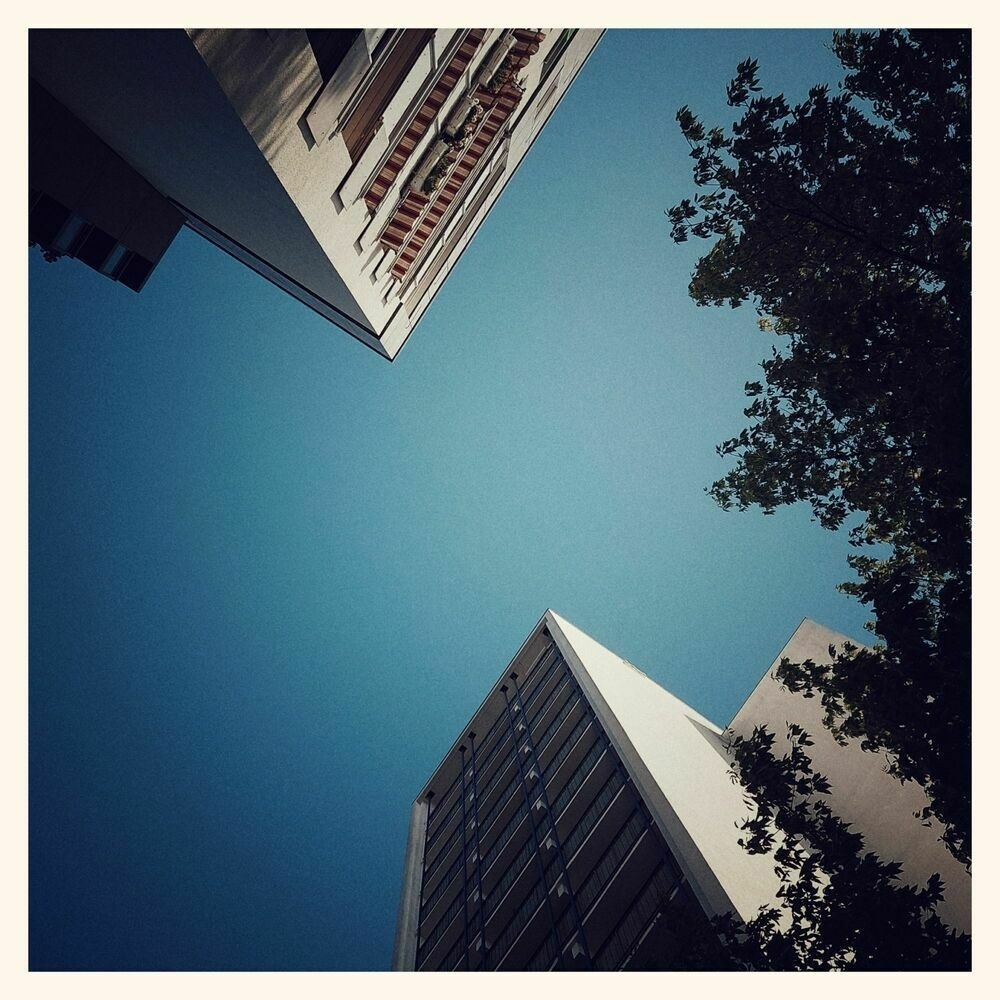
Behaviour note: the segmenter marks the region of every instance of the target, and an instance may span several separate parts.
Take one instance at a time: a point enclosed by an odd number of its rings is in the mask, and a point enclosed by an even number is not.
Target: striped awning
[[[396,278],[403,279],[450,206],[455,200],[478,163],[485,155],[521,100],[523,92],[516,82],[516,75],[539,49],[544,33],[534,29],[514,29],[515,44],[509,53],[511,78],[495,93],[482,86],[476,88],[474,95],[486,112],[474,137],[463,150],[442,187],[429,195],[410,190],[400,202],[380,238],[381,244],[398,253],[390,273]]]
[[[421,107],[364,195],[368,207],[374,211],[382,201],[444,104],[455,88],[485,36],[487,29],[471,29],[468,33]]]

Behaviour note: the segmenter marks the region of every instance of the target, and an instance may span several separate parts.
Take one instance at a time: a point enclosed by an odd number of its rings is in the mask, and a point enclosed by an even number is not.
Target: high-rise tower
[[[779,884],[770,855],[749,855],[739,844],[739,825],[748,812],[742,788],[733,781],[727,746],[731,735],[680,701],[641,672],[550,610],[543,616],[413,803],[393,966],[399,970],[663,970],[719,967],[718,945],[709,918],[726,913],[750,920],[763,905],[776,905]],[[763,724],[783,740],[787,721],[798,721],[813,735],[816,767],[831,779],[830,805],[866,837],[866,846],[902,864],[903,880],[922,883],[935,871],[943,875],[946,892],[938,914],[957,930],[970,930],[970,877],[940,842],[940,831],[913,817],[927,802],[922,789],[912,783],[904,786],[884,772],[884,759],[855,745],[840,748],[823,728],[818,703],[782,689],[769,670],[731,722],[729,730],[744,735]],[[848,639],[805,619],[775,660],[818,658]]]
[[[48,257],[73,256],[138,291],[183,223],[389,360],[395,358],[599,40],[600,29],[530,28],[337,28],[333,29],[32,30],[29,40],[29,71],[33,82],[30,235]]]
[[[739,789],[731,783],[721,730],[553,612],[547,611],[418,797],[413,807],[393,967],[418,970],[677,969],[713,966],[713,939],[706,915],[734,910],[748,916],[777,888],[769,859],[748,857],[737,844],[733,823],[745,810]]]

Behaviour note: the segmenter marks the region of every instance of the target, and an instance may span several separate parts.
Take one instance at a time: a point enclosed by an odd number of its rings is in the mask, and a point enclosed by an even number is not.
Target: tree
[[[53,263],[65,256],[64,252],[50,248],[47,248],[36,242],[33,241],[29,243],[30,247],[38,246],[42,253],[44,260],[49,263]]]
[[[748,427],[716,449],[736,465],[708,490],[723,509],[759,507],[768,515],[781,505],[807,502],[820,524],[833,530],[858,517],[849,537],[854,547],[879,546],[847,560],[858,577],[841,588],[873,606],[875,648],[831,652],[831,664],[783,663],[778,674],[789,688],[823,698],[827,724],[838,739],[861,738],[864,748],[889,754],[891,774],[924,785],[949,847],[958,859],[971,864],[971,631],[971,371],[970,322],[971,287],[970,36],[966,31],[835,32],[832,47],[848,72],[837,93],[814,86],[805,101],[790,107],[782,95],[762,96],[756,60],[743,61],[728,89],[728,104],[743,111],[730,130],[707,127],[685,106],[676,115],[695,162],[694,181],[704,191],[668,210],[675,242],[694,237],[714,241],[696,265],[689,290],[698,305],[754,305],[761,327],[780,343],[762,363],[763,380],[746,383]]]
[[[735,737],[730,748],[734,758],[733,777],[745,787],[747,805],[755,811],[742,823],[740,844],[751,854],[772,853],[781,884],[778,907],[765,907],[745,925],[730,914],[714,922],[737,968],[765,971],[865,970],[872,971],[931,970],[968,970],[971,962],[970,936],[947,928],[935,911],[944,887],[939,876],[933,875],[922,889],[900,882],[901,866],[865,851],[863,837],[834,815],[824,797],[831,791],[826,777],[813,771],[806,749],[813,742],[799,725],[789,724],[790,751],[780,759],[774,756],[774,734],[759,726],[749,738]]]

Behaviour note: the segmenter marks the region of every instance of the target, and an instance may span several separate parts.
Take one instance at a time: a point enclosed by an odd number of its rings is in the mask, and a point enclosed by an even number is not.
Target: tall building
[[[76,256],[132,287],[141,287],[173,234],[141,243],[147,267],[140,283],[120,277],[102,238],[87,250],[80,226],[100,229],[128,250],[127,235],[151,228],[131,188],[140,188],[146,205],[195,230],[385,357],[393,360],[601,36],[598,30],[545,28],[427,29],[217,30],[33,30],[29,40],[29,68],[40,126],[31,128],[32,240],[50,255]],[[115,206],[116,177],[125,176],[129,207]],[[72,144],[52,120],[60,116],[71,123]],[[96,209],[90,196],[96,187],[104,200]]]
[[[708,918],[731,912],[746,920],[775,901],[779,884],[770,856],[749,856],[738,843],[738,824],[748,813],[741,788],[731,780],[727,733],[549,609],[540,620],[418,796],[412,808],[393,964],[396,970],[662,970],[715,967],[718,956]],[[890,800],[891,816],[875,815],[884,788],[869,772],[883,773],[876,755],[859,754],[830,773],[852,781],[835,805],[857,795],[868,800],[855,814],[873,826],[920,827],[911,814],[912,798]],[[783,733],[790,705],[774,696],[775,682],[766,677],[732,722],[738,731],[762,722]],[[908,857],[906,837],[890,840],[886,856],[909,863],[908,875],[927,877],[926,865],[952,859],[935,839],[913,835],[921,842],[914,858]],[[806,621],[781,654],[798,653],[845,639]],[[948,887],[954,925],[967,929],[968,887]],[[945,881],[966,873],[953,862]]]
[[[778,887],[768,858],[747,856],[737,844],[733,823],[745,813],[740,791],[731,783],[722,730],[550,610],[546,612],[413,804],[393,968],[425,970],[665,969],[690,967],[693,949],[712,942],[706,915],[734,910],[749,917]]]

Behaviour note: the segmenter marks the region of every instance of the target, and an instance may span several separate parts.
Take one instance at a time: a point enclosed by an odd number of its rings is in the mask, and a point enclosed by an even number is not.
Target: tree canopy
[[[696,265],[689,291],[698,305],[753,305],[760,327],[778,340],[762,364],[763,380],[746,383],[748,426],[716,449],[735,465],[708,490],[721,507],[772,513],[781,505],[806,502],[821,525],[834,530],[852,519],[851,542],[861,550],[848,560],[858,577],[841,587],[873,607],[874,648],[831,651],[830,663],[783,663],[778,674],[789,687],[823,699],[827,724],[839,739],[861,738],[865,749],[887,753],[891,774],[924,785],[953,855],[971,864],[971,617],[971,288],[970,35],[966,30],[835,32],[832,47],[847,72],[837,92],[816,85],[798,105],[763,93],[756,60],[743,61],[728,88],[728,103],[742,114],[730,128],[706,127],[687,106],[678,110],[677,121],[691,148],[697,194],[668,210],[675,242],[693,237],[713,241]]]
[[[831,789],[826,778],[813,770],[806,748],[813,743],[802,727],[789,723],[789,752],[780,758],[774,755],[774,734],[759,726],[749,738],[733,738],[734,777],[747,791],[746,803],[754,811],[743,823],[741,844],[751,854],[772,853],[781,885],[778,891],[781,907],[765,907],[746,924],[729,915],[714,921],[737,968],[765,971],[865,970],[870,971],[932,970],[967,970],[971,962],[970,937],[946,927],[935,910],[944,889],[940,878],[933,874],[922,887],[902,883],[900,865],[865,850],[863,837],[834,815],[825,797]]]

